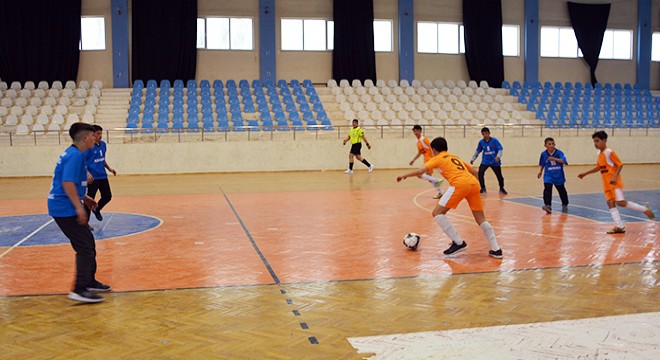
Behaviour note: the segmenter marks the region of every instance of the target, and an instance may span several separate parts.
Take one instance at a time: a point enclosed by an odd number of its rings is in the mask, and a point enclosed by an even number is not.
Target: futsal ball
[[[406,234],[403,240],[403,244],[409,249],[414,251],[415,250],[416,250],[418,246],[420,241],[420,237],[418,234],[414,233],[409,233],[407,234]]]

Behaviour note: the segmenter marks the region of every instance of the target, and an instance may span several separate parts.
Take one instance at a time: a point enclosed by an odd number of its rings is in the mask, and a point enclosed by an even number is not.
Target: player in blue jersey
[[[504,179],[501,172],[501,159],[503,152],[503,147],[497,139],[490,136],[490,132],[489,128],[485,127],[480,130],[483,137],[479,142],[475,152],[469,164],[473,164],[476,159],[483,150],[482,160],[478,172],[478,177],[481,189],[480,193],[486,193],[486,187],[484,177],[485,171],[489,168],[491,168],[497,177],[501,194],[506,195],[508,194],[504,187]]]
[[[90,303],[103,301],[102,297],[98,296],[96,292],[110,291],[110,286],[101,283],[95,279],[96,267],[96,261],[95,238],[87,225],[88,216],[82,204],[92,209],[96,209],[96,202],[90,197],[85,195],[87,183],[87,168],[84,158],[83,153],[94,146],[95,138],[93,126],[85,123],[75,123],[70,127],[69,134],[74,142],[60,157],[55,168],[51,189],[48,198],[48,211],[58,226],[69,240],[76,253],[76,275],[74,289],[68,296],[72,300]]]
[[[558,191],[562,204],[562,212],[567,212],[569,203],[567,191],[564,185],[566,181],[563,166],[568,164],[565,156],[563,152],[555,147],[555,142],[553,138],[549,137],[544,140],[546,151],[541,152],[539,163],[540,168],[536,178],[541,178],[542,174],[544,181],[544,189],[543,194],[544,204],[541,208],[549,215],[552,211],[551,203],[552,201],[552,191],[553,185]],[[543,173],[545,169],[545,175]]]
[[[112,198],[112,194],[106,169],[116,176],[116,170],[110,167],[106,159],[107,144],[102,140],[103,128],[98,125],[92,125],[95,130],[95,142],[93,147],[85,152],[85,160],[88,169],[87,182],[88,182],[87,195],[94,199],[99,189],[101,196],[98,202],[98,206],[93,212],[98,221],[103,221],[101,210],[109,203]],[[87,214],[90,215],[90,209],[87,207]]]

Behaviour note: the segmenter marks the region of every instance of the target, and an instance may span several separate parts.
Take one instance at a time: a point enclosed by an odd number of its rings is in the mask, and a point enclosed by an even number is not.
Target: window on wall
[[[652,61],[660,61],[660,32],[656,32],[652,34],[652,53],[651,57]]]
[[[104,17],[81,17],[81,40],[79,46],[80,50],[106,50],[105,37],[105,24]]]
[[[541,29],[541,38],[540,45],[542,57],[550,57],[573,58],[582,57],[574,31],[571,27],[553,27],[543,26]],[[601,47],[601,51],[599,55],[599,59],[611,59],[632,60],[632,38],[633,34],[631,30],[606,30]]]
[[[251,18],[207,17],[209,18],[197,18],[197,49],[222,50],[253,50],[253,27]]]
[[[456,54],[465,53],[464,32],[464,28],[462,24],[452,23],[424,22],[417,22],[417,40],[419,53]],[[503,25],[502,31],[503,56],[519,56],[519,27],[516,25]]]
[[[281,19],[281,46],[282,50],[295,51],[326,51],[334,49],[334,22],[329,20],[311,19]],[[392,20],[374,20],[374,48],[376,52],[392,52]]]

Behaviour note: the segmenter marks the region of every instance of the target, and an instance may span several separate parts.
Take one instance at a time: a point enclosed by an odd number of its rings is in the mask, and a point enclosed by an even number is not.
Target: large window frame
[[[560,26],[542,26],[540,33],[540,56],[547,58],[578,58],[583,56],[581,51],[578,46],[574,31],[572,27]],[[603,40],[599,57],[600,60],[633,60],[633,31],[629,29],[606,29]]]
[[[197,18],[197,43],[196,45],[198,50],[222,51],[255,51],[254,28],[254,20],[252,17],[242,16],[231,17],[225,16],[206,16]]]
[[[323,51],[332,51],[334,48],[334,20],[307,18],[282,18],[280,21],[280,47],[282,51],[310,51],[314,52]],[[374,19],[374,46],[375,52],[393,52],[393,20],[389,19]],[[325,22],[324,30],[325,34],[323,34],[324,42],[317,33],[311,39],[304,34],[315,28],[317,32],[321,27],[319,22]],[[384,27],[390,30],[388,32],[382,31]],[[293,30],[297,34],[290,35]],[[324,44],[325,48],[319,47]],[[388,34],[383,36],[384,32]]]
[[[652,40],[652,47],[651,60],[656,62],[660,62],[660,32],[653,32],[651,42]]]
[[[417,52],[421,54],[443,54],[456,55],[465,53],[464,32],[464,27],[461,23],[422,21],[417,22],[417,23]],[[520,57],[520,29],[518,25],[502,24],[503,57]],[[453,39],[450,41],[446,40]]]

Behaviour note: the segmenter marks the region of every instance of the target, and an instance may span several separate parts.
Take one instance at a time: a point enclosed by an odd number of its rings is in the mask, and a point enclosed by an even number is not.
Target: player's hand
[[[367,148],[370,150],[371,149],[371,145],[369,144],[367,144]]]
[[[96,201],[90,197],[86,195],[83,199],[83,202],[89,209],[94,210],[96,209],[98,205]]]
[[[110,171],[115,177],[117,173],[115,169],[110,169]]]
[[[87,183],[89,184],[93,183],[94,179],[92,175],[88,173],[87,178]]]
[[[474,162],[474,160],[471,160],[470,162],[471,166]]]
[[[582,173],[578,175],[578,179],[579,178],[581,179],[585,177],[585,174]]]
[[[500,158],[499,157],[495,157],[494,160],[496,162],[500,162]]]
[[[611,179],[609,183],[613,185],[615,185],[617,183],[616,178],[612,178],[614,179]]]
[[[347,141],[345,139],[343,142],[343,145],[345,145]]]
[[[87,214],[85,210],[82,206],[79,206],[76,210],[78,224],[83,225],[87,224],[88,222],[88,218]]]
[[[542,173],[540,172],[536,175],[538,176],[536,177],[540,179],[542,175]]]
[[[411,160],[409,163],[410,166],[412,166],[414,162],[414,160]]]
[[[399,182],[407,178],[403,176],[398,176],[397,178],[397,182]]]

